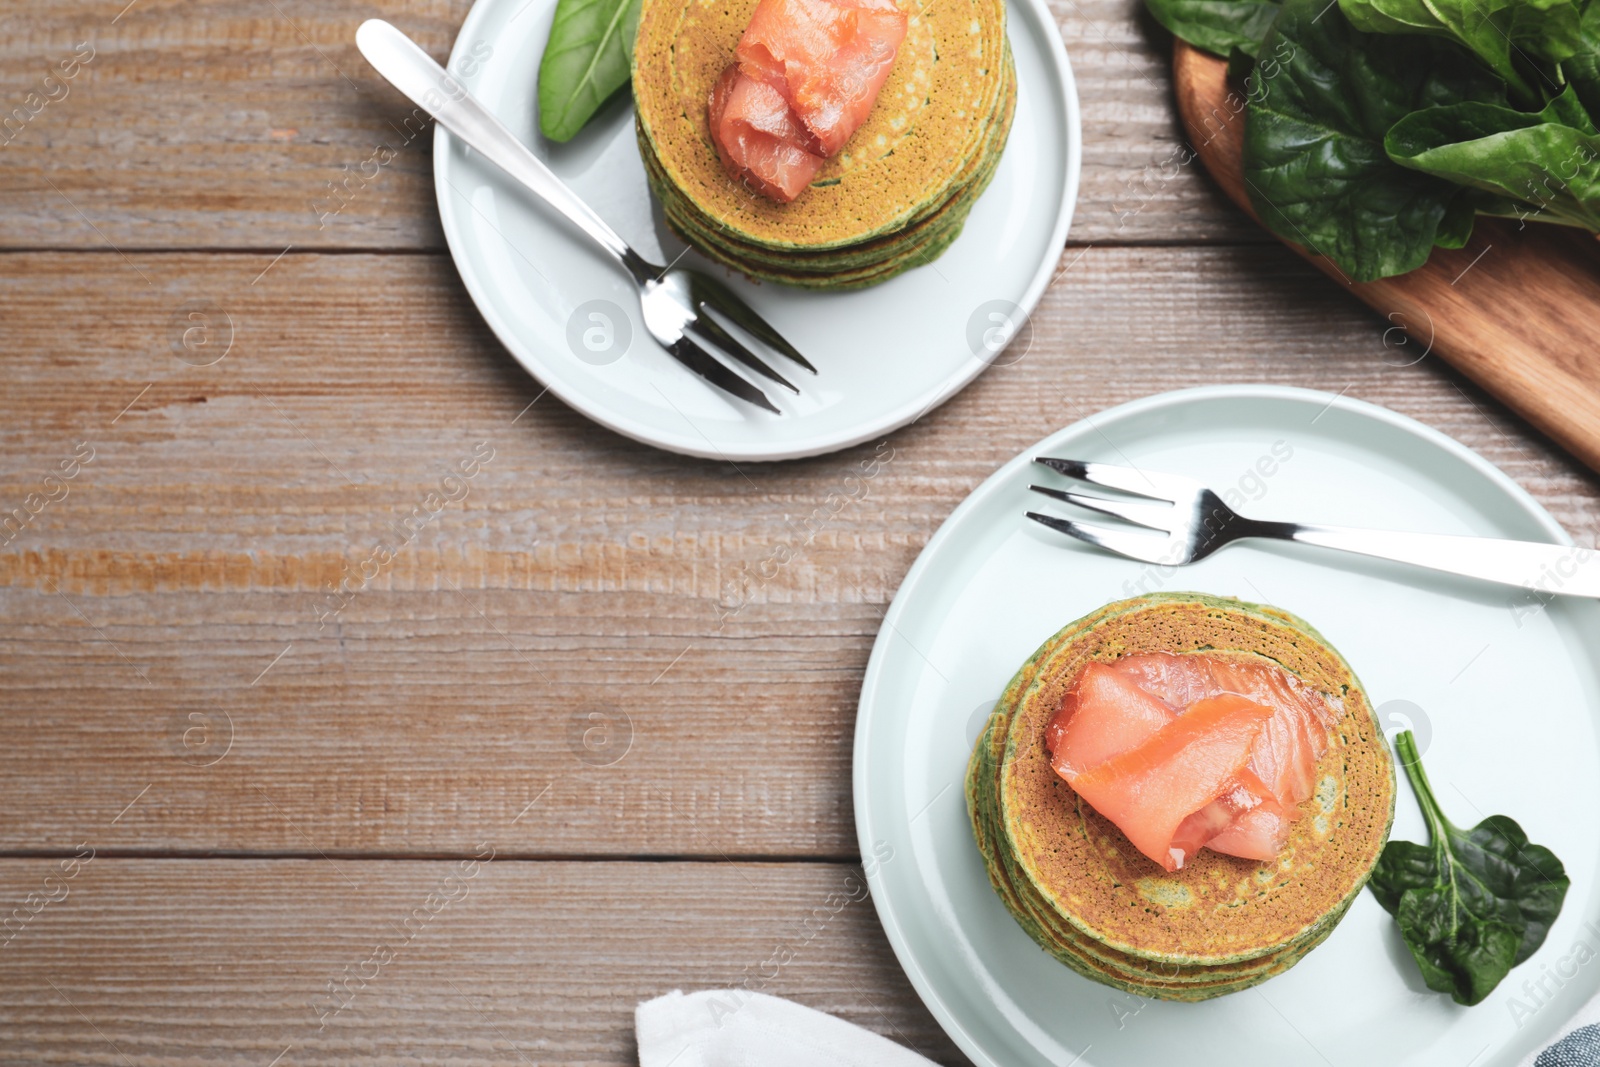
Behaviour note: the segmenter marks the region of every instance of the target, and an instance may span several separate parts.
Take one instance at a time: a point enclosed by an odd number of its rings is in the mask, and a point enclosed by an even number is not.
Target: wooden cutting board
[[[1549,224],[1480,218],[1470,241],[1462,250],[1435,249],[1423,267],[1401,276],[1365,283],[1351,283],[1331,261],[1294,244],[1290,246],[1412,338],[1396,352],[1396,360],[1419,360],[1424,352],[1441,356],[1594,469],[1600,472],[1600,242],[1587,232]],[[1225,61],[1175,40],[1173,67],[1178,108],[1190,142],[1210,174],[1234,202],[1253,217],[1242,174],[1243,95],[1227,83]]]

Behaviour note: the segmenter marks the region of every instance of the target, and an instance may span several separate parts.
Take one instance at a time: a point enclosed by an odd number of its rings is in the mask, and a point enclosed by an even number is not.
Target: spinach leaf
[[[1429,846],[1401,841],[1388,842],[1368,884],[1380,904],[1396,918],[1401,932],[1430,989],[1450,993],[1456,1002],[1469,1005],[1481,1002],[1514,966],[1526,961],[1544,941],[1561,908],[1569,883],[1562,864],[1547,848],[1531,844],[1517,823],[1505,816],[1490,816],[1468,831],[1457,828],[1445,818],[1423,770],[1412,733],[1406,730],[1396,737],[1396,746],[1431,833]]]
[[[1600,3],[1588,2],[1580,21],[1580,45],[1578,51],[1560,64],[1562,76],[1574,89],[1579,100],[1590,115],[1600,114]]]
[[[1157,22],[1177,37],[1207,52],[1226,59],[1235,48],[1254,58],[1258,45],[1279,9],[1279,0],[1146,0],[1148,9]]]
[[[1470,231],[1470,208],[1455,203],[1461,191],[1455,183],[1395,164],[1384,151],[1384,136],[1392,125],[1415,110],[1463,100],[1504,100],[1504,88],[1461,48],[1438,38],[1405,38],[1358,32],[1328,0],[1287,0],[1260,46],[1260,54],[1286,57],[1271,73],[1258,67],[1250,90],[1244,141],[1244,172],[1253,206],[1265,225],[1276,234],[1333,260],[1354,281],[1368,281],[1409,271],[1424,263],[1436,242],[1459,248]]]
[[[551,32],[541,62],[538,79],[539,128],[546,137],[561,143],[570,140],[613,93],[630,80],[632,55],[640,11],[640,0],[558,0]]]
[[[1516,97],[1537,107],[1546,93],[1560,90],[1554,75],[1554,66],[1580,50],[1580,0],[1338,0],[1353,27],[1366,32],[1389,34],[1427,34],[1451,40],[1469,49],[1511,88]]]
[[[1483,103],[1464,103],[1417,112],[1396,123],[1385,139],[1385,148],[1392,159],[1401,165],[1529,205],[1517,215],[1600,230],[1600,133],[1579,100],[1574,86],[1570,85],[1537,115]]]

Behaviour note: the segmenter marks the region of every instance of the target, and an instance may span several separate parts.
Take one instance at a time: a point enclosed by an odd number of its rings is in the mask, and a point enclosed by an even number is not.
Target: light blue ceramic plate
[[[1029,461],[1038,453],[1138,465],[1202,478],[1250,516],[1571,543],[1551,516],[1497,468],[1450,438],[1386,409],[1322,393],[1267,386],[1201,388],[1139,400],[1065,428],[1006,465],[970,496],[936,533],[898,591],[874,647],[861,698],[854,753],[855,809],[863,856],[885,857],[870,877],[876,907],[899,959],[927,1005],[964,1051],[983,1067],[1142,1067],[1168,1061],[1196,1067],[1239,1063],[1507,1067],[1544,1042],[1600,985],[1600,907],[1594,878],[1600,853],[1600,604],[1568,600],[1545,605],[1515,591],[1297,546],[1236,545],[1197,565],[1168,571],[1104,554],[1022,518],[1042,502],[1026,485],[1054,477]],[[1564,861],[1572,882],[1565,909],[1542,949],[1478,1007],[1464,1008],[1426,990],[1388,915],[1365,893],[1330,939],[1293,970],[1255,989],[1198,1005],[1143,1001],[1079,977],[1040,950],[1013,921],[989,886],[968,822],[960,780],[981,722],[1018,665],[1059,627],[1110,601],[1156,589],[1194,590],[1280,605],[1315,625],[1353,663],[1391,732],[1413,726],[1440,801],[1457,824],[1469,825],[1491,813],[1509,814]],[[1394,835],[1426,841],[1426,830],[1408,787],[1401,784]]]
[[[925,414],[967,384],[995,359],[988,340],[1008,321],[1020,329],[1056,269],[1077,194],[1080,153],[1078,100],[1059,32],[1045,0],[1011,0],[1007,21],[1020,89],[1013,129],[994,180],[975,206],[961,236],[939,261],[867,290],[826,294],[747,281],[691,254],[684,260],[719,275],[809,357],[821,373],[816,377],[773,364],[803,388],[798,398],[768,384],[762,388],[785,412],[777,417],[730,398],[679,367],[646,334],[633,284],[600,250],[442,130],[435,137],[434,168],[442,227],[463,282],[487,322],[514,357],[566,404],[615,431],[659,447],[698,456],[736,460],[773,460],[818,454],[872,440]],[[667,232],[649,193],[635,140],[631,99],[621,93],[568,145],[546,142],[537,132],[536,79],[556,0],[477,0],[459,32],[448,68],[641,253],[661,264],[677,258],[684,246]]]

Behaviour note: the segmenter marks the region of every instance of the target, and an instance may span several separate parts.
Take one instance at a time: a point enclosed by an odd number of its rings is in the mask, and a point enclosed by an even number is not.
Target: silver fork
[[[1250,519],[1239,514],[1203,483],[1183,476],[1101,463],[1037,456],[1034,461],[1076,480],[1144,498],[1140,500],[1117,499],[1038,485],[1029,488],[1045,496],[1158,532],[1161,536],[1056,515],[1028,512],[1027,517],[1050,528],[1115,553],[1144,562],[1175,566],[1202,560],[1231,542],[1249,538],[1275,539],[1311,544],[1552,594],[1600,597],[1600,560],[1587,548],[1465,536],[1381,531]]]
[[[369,19],[358,28],[356,42],[363,55],[381,75],[444,127],[562,214],[607,251],[626,270],[638,286],[644,322],[655,340],[679,363],[722,390],[777,414],[779,410],[759,389],[712,356],[718,349],[758,374],[798,394],[799,390],[706,313],[708,308],[718,312],[784,356],[814,374],[816,370],[778,331],[716,279],[688,268],[660,267],[642,258],[485,107],[398,28],[380,19]]]

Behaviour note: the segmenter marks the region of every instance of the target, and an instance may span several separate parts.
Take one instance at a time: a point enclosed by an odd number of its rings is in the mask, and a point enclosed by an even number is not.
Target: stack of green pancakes
[[[1350,666],[1303,621],[1276,608],[1191,593],[1151,595],[1111,604],[1059,631],[1028,660],[1009,684],[979,737],[967,771],[967,800],[975,835],[994,888],[1026,933],[1061,962],[1089,978],[1140,996],[1192,1002],[1247,989],[1289,969],[1328,936],[1363,887],[1386,842],[1394,810],[1395,783],[1391,757],[1373,711]],[[1343,712],[1317,769],[1317,789],[1301,808],[1285,850],[1274,863],[1242,859],[1203,849],[1182,869],[1169,873],[1136,850],[1118,828],[1083,802],[1052,769],[1043,734],[1070,687],[1087,663],[1159,651],[1270,662],[1342,704]]]
[[[788,205],[771,201],[725,173],[709,135],[706,109],[711,86],[731,61],[758,0],[643,0],[634,57],[633,81],[638,141],[647,176],[672,231],[710,258],[758,279],[811,288],[842,289],[873,285],[938,258],[953,242],[998,165],[1015,111],[1016,77],[1006,36],[1004,0],[899,0],[909,16],[908,32],[870,115],[839,154],[828,160],[810,187]]]

